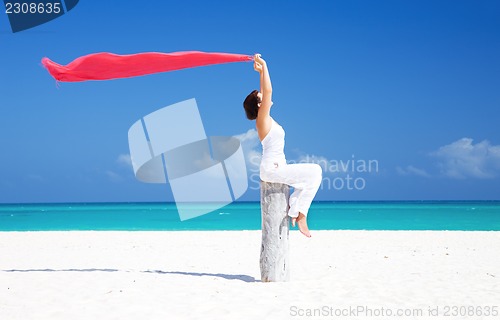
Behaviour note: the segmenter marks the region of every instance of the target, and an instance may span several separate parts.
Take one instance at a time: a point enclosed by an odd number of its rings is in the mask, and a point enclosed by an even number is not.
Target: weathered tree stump
[[[262,240],[260,260],[261,282],[275,282],[288,281],[290,277],[289,262],[289,218],[287,214],[289,202],[289,186],[284,184],[276,183],[272,183],[261,181],[261,203],[262,225]]]

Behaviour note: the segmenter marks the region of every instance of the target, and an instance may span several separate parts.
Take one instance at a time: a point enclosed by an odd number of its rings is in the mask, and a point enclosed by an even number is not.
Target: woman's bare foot
[[[307,218],[304,214],[300,213],[299,212],[299,216],[297,218],[293,218],[292,221],[293,226],[295,226],[295,222],[297,222],[299,230],[303,234],[310,239],[311,235],[307,225]]]

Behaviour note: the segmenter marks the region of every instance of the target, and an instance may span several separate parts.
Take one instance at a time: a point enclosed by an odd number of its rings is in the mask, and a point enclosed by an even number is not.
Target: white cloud
[[[131,159],[130,154],[121,154],[117,156],[116,163],[120,166],[114,166],[116,170],[107,170],[103,173],[108,177],[108,179],[114,182],[120,182],[124,180],[130,176],[133,172]]]
[[[110,180],[114,182],[119,182],[123,181],[123,177],[120,176],[120,175],[113,171],[109,170],[108,169],[105,173],[109,180]]]
[[[411,165],[409,165],[404,168],[398,167],[397,166],[396,170],[398,174],[403,176],[414,175],[427,178],[430,178],[431,176],[426,170],[417,168]]]
[[[248,170],[252,172],[258,172],[261,160],[262,154],[261,144],[258,135],[257,131],[254,129],[247,130],[247,132],[234,136],[240,140],[247,165]]]
[[[254,129],[249,129],[247,132],[237,135],[234,136],[239,139],[242,144],[252,147],[256,147],[260,146],[260,143],[257,131]]]
[[[120,154],[117,159],[116,162],[124,166],[132,168],[132,163],[130,154]]]
[[[468,177],[485,179],[488,178],[493,178],[499,175],[500,171],[500,145],[493,145],[487,140],[474,144],[472,138],[463,138],[448,145],[443,146],[430,154],[439,160],[438,164],[441,170],[444,175],[452,178],[463,179]]]

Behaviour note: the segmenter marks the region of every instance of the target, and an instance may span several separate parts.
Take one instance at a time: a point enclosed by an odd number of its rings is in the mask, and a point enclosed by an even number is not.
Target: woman
[[[248,95],[243,103],[247,118],[250,120],[256,120],[256,126],[259,138],[262,144],[263,152],[260,168],[260,178],[264,181],[275,183],[282,183],[292,186],[294,190],[290,197],[288,214],[292,219],[292,225],[297,224],[301,233],[308,237],[311,237],[307,224],[307,216],[309,208],[322,180],[322,171],[319,165],[310,163],[294,164],[287,164],[284,152],[284,139],[285,133],[283,129],[270,115],[271,106],[273,105],[272,98],[272,86],[266,62],[262,58],[260,54],[254,55],[254,68],[260,75],[260,91],[254,90]]]

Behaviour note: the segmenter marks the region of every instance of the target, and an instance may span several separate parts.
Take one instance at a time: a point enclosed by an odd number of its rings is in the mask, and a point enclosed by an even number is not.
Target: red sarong
[[[45,57],[42,60],[42,64],[56,80],[66,82],[74,82],[92,80],[105,80],[132,77],[196,67],[217,64],[236,62],[250,61],[254,58],[248,55],[224,53],[211,53],[195,51],[186,51],[184,52],[162,53],[152,52],[124,55],[120,55],[109,53],[97,53],[84,56],[78,58],[66,65],[60,65]]]

